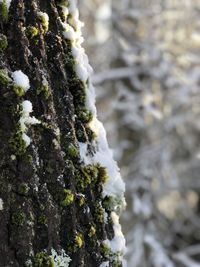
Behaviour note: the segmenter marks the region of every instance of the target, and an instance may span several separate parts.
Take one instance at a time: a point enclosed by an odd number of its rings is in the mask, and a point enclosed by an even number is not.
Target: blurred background
[[[96,87],[98,114],[106,129],[110,145],[120,166],[122,175],[126,184],[126,190],[127,210],[123,213],[121,221],[123,229],[127,242],[127,255],[128,267],[200,267],[200,97],[200,0],[88,0],[79,2],[81,19],[85,22],[84,32],[85,40],[84,45],[94,71],[93,82]]]

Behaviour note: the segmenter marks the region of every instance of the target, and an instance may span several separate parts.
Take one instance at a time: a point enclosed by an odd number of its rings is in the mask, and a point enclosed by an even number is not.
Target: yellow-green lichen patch
[[[65,197],[60,203],[61,206],[64,207],[69,205],[73,203],[74,199],[74,195],[71,190],[65,189],[64,188]]]
[[[37,18],[40,23],[42,27],[42,32],[45,33],[48,31],[49,23],[49,17],[47,13],[43,12],[38,12],[37,17]]]
[[[27,27],[25,32],[26,32],[27,37],[31,39],[37,36],[38,34],[38,29],[36,27],[32,26],[29,26]]]
[[[20,184],[18,188],[18,193],[22,195],[27,196],[29,189],[29,188],[28,184],[23,182],[23,183]]]
[[[6,0],[2,0],[4,1],[0,2],[0,18],[1,18],[3,22],[7,22],[8,20],[8,10]]]
[[[80,207],[84,205],[85,203],[85,196],[84,195],[79,193],[80,194],[77,194],[78,203]]]
[[[75,248],[80,249],[83,245],[83,237],[81,233],[78,233],[75,238],[75,244],[74,242]]]
[[[25,141],[23,140],[22,135],[23,133],[19,124],[18,123],[14,130],[11,134],[11,136],[9,140],[9,146],[13,154],[18,155],[18,156],[23,155],[26,151],[27,146]]]
[[[90,229],[89,230],[88,236],[91,237],[95,235],[96,233],[96,226],[95,225],[91,225]]]
[[[24,88],[22,88],[22,87],[15,84],[13,84],[13,90],[16,94],[17,95],[20,97],[24,95],[25,93]]]
[[[40,252],[36,254],[34,261],[34,267],[55,267],[54,260],[45,252]]]
[[[8,44],[7,37],[5,35],[1,34],[0,35],[0,54],[2,52],[7,48]]]
[[[0,69],[0,84],[5,86],[12,82],[11,78],[8,76],[8,73],[6,69]]]
[[[26,217],[24,213],[20,210],[16,211],[12,216],[12,222],[13,224],[18,226],[22,226],[24,225],[26,221]]]

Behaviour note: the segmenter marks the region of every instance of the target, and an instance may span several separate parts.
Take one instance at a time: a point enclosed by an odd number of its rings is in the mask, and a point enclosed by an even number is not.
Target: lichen
[[[25,214],[20,210],[16,211],[12,216],[12,223],[18,226],[23,226],[25,224],[26,218]]]
[[[0,2],[0,17],[1,17],[3,22],[7,22],[8,20],[8,10],[6,2],[6,0],[2,0],[4,1]]]
[[[26,35],[31,39],[38,35],[38,33],[39,33],[37,28],[33,26],[28,26],[26,29]]]
[[[34,267],[55,267],[54,262],[54,260],[45,252],[40,252],[36,254],[34,261]]]
[[[13,90],[16,94],[17,95],[20,97],[22,97],[25,93],[24,89],[22,87],[15,84],[13,84]]]
[[[7,37],[5,35],[1,34],[0,35],[0,54],[2,52],[7,48],[8,44]]]
[[[77,193],[77,197],[78,201],[80,207],[84,205],[85,203],[85,196],[84,195],[79,193],[78,195]]]
[[[61,206],[64,207],[69,205],[73,203],[74,199],[74,195],[71,190],[65,189],[64,188],[65,197],[60,203]]]
[[[89,230],[88,236],[91,237],[95,235],[96,233],[96,226],[94,225],[92,225]]]
[[[47,14],[48,13],[42,12],[38,12],[37,17],[37,18],[40,22],[42,26],[43,33],[46,33],[48,31],[49,25],[49,18]]]
[[[81,233],[78,233],[75,238],[74,242],[74,246],[75,250],[80,249],[83,245],[83,237]]]

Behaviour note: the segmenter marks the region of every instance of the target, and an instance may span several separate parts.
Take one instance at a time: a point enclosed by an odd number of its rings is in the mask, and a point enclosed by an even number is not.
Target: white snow
[[[12,77],[15,84],[20,87],[23,88],[23,89],[26,93],[27,91],[30,87],[30,84],[28,76],[24,74],[21,70],[16,70],[18,71],[14,71],[12,74]]]
[[[39,11],[38,13],[37,11],[37,14],[38,16],[43,18],[45,22],[45,23],[47,26],[48,28],[49,22],[49,17],[47,13]]]
[[[76,40],[77,36],[77,35],[72,26],[66,23],[62,23],[64,29],[63,34],[64,38],[68,39],[72,41]]]
[[[3,210],[3,204],[4,204],[2,199],[0,197],[0,211]]]
[[[24,133],[22,134],[22,138],[26,144],[26,148],[27,147],[30,145],[31,141],[30,137],[28,136]]]
[[[61,255],[57,255],[59,254],[53,249],[51,249],[51,257],[54,261],[54,263],[55,267],[68,267],[71,260],[69,256],[67,255],[66,254],[64,250],[61,251]]]
[[[99,267],[109,267],[109,261],[105,261],[107,262],[103,262]]]
[[[32,103],[30,101],[26,100],[22,102],[23,113],[31,113],[32,111]]]
[[[92,69],[89,63],[88,58],[86,54],[84,49],[81,45],[84,39],[83,39],[81,30],[83,23],[79,19],[79,13],[77,9],[77,0],[69,0],[67,8],[71,17],[63,23],[64,32],[63,33],[63,37],[71,41],[72,49],[72,54],[75,60],[75,69],[76,73],[80,80],[84,82],[86,89],[86,105],[87,109],[91,111],[93,115],[93,119],[90,123],[89,126],[97,136],[93,144],[96,150],[94,155],[89,155],[87,151],[87,144],[79,142],[80,155],[82,160],[84,164],[92,164],[99,163],[107,169],[108,174],[109,178],[104,187],[103,192],[103,196],[110,196],[117,197],[122,200],[121,203],[125,203],[124,194],[125,189],[125,185],[121,177],[117,163],[113,160],[113,154],[108,145],[106,137],[106,133],[104,128],[101,122],[97,119],[96,115],[95,98],[95,91],[93,86],[90,80]],[[113,240],[108,240],[106,241],[113,252],[118,252],[121,256],[125,251],[125,241],[124,237],[122,233],[118,215],[114,212],[112,212],[111,215],[113,222],[113,228],[115,234]],[[106,263],[100,267],[107,267]],[[119,257],[123,262],[123,257]],[[124,262],[122,266],[125,266]]]
[[[123,181],[122,180],[117,164],[114,160],[113,158],[113,154],[108,145],[106,137],[106,133],[104,128],[101,122],[100,122],[95,116],[90,124],[89,124],[91,129],[95,132],[97,136],[96,141],[96,147],[97,151],[96,152],[93,156],[87,155],[87,145],[83,143],[79,143],[80,153],[81,158],[84,162],[86,164],[96,163],[100,163],[104,168],[105,166],[108,172],[109,178],[107,182],[104,187],[103,195],[106,196],[106,195],[111,196],[122,196],[122,198],[125,191],[125,185]]]
[[[28,131],[28,127],[31,125],[40,124],[41,122],[33,116],[32,118],[30,115],[30,113],[33,111],[32,104],[29,100],[26,100],[22,102],[21,107],[22,105],[22,110],[20,120],[19,120],[21,131],[22,129],[22,138],[25,142],[27,147],[28,146],[29,146],[31,142],[31,140],[29,136],[25,133]]]
[[[72,15],[77,9],[77,0],[70,0],[68,1],[69,3],[69,7],[68,5],[69,11]]]

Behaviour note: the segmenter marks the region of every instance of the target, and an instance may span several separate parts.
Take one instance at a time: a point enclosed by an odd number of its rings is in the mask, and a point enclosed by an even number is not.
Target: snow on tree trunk
[[[108,146],[104,129],[96,116],[94,89],[90,81],[91,69],[81,44],[83,40],[76,0],[37,0],[24,1],[20,0],[0,0],[0,152],[0,266],[9,267],[54,267],[109,266],[118,267],[123,266],[123,253],[126,246],[119,222],[119,214],[124,205],[124,184],[121,179],[117,165]]]

